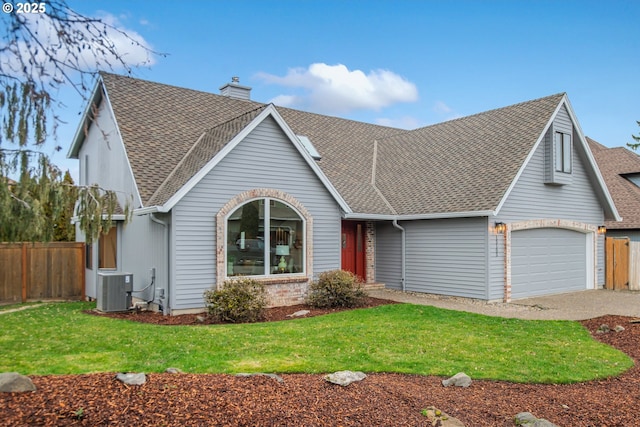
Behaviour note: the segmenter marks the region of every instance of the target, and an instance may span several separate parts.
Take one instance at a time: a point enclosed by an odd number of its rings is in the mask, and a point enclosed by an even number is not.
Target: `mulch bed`
[[[109,313],[105,313],[95,310],[90,310],[85,313],[99,316],[115,318],[145,323],[149,323],[161,325],[197,325],[218,324],[221,322],[216,322],[205,313],[197,314],[188,314],[173,316],[165,316],[158,312],[146,311],[117,312]],[[290,320],[294,318],[291,314],[303,310],[310,311],[304,317],[311,317],[348,310],[348,308],[331,308],[327,309],[311,307],[305,304],[281,307],[274,307],[266,310],[263,322],[268,322],[286,320]],[[396,304],[395,301],[366,297],[363,306],[368,308],[381,305]]]
[[[564,427],[589,426],[607,427],[640,425],[640,369],[637,363],[640,358],[640,324],[630,323],[631,318],[619,316],[606,316],[582,322],[595,338],[629,354],[637,364],[619,377],[569,385],[541,385],[519,384],[497,381],[476,381],[468,388],[442,387],[440,377],[392,374],[371,374],[363,381],[343,387],[327,383],[322,375],[284,374],[282,383],[265,376],[239,377],[228,375],[162,374],[147,374],[147,383],[141,386],[127,386],[116,380],[114,374],[39,376],[31,377],[38,390],[31,393],[0,394],[0,424],[14,426],[132,426],[422,426],[431,425],[419,412],[431,404],[464,422],[466,426],[514,426],[513,415],[526,411]],[[200,324],[194,317],[168,318],[147,313],[108,316],[165,324]],[[287,314],[307,307],[298,306],[270,311],[269,320],[288,319]],[[601,324],[622,325],[625,331],[600,334],[594,333]],[[389,302],[369,301],[370,305]],[[309,314],[321,315],[322,311]]]

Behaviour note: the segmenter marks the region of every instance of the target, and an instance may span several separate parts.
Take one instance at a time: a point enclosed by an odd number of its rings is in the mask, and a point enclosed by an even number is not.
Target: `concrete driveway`
[[[429,305],[444,308],[496,316],[536,320],[582,320],[610,314],[636,317],[640,317],[640,291],[588,290],[577,292],[516,300],[510,303],[494,302],[464,298],[381,289],[367,291],[373,297],[416,304]]]

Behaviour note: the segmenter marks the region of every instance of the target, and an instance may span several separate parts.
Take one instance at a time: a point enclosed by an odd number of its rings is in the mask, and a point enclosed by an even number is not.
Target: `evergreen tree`
[[[640,132],[637,136],[635,135],[631,135],[632,137],[635,141],[634,143],[627,143],[627,146],[634,150],[637,150],[640,145]],[[637,123],[640,127],[640,121],[637,121]]]

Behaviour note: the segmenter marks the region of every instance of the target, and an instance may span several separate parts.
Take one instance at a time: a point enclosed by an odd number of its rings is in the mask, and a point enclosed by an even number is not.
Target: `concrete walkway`
[[[369,295],[373,297],[415,304],[430,305],[442,308],[464,311],[495,316],[536,320],[582,320],[602,316],[607,314],[640,317],[640,291],[588,290],[577,292],[516,300],[510,303],[494,302],[464,298],[444,296],[411,292],[403,292],[385,289],[368,290]]]

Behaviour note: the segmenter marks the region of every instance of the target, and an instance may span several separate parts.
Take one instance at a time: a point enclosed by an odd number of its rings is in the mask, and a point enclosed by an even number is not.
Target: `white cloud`
[[[90,72],[103,69],[117,71],[126,67],[149,66],[154,64],[155,60],[148,42],[138,33],[123,26],[116,16],[104,13],[98,17],[106,25],[96,24],[100,31],[87,29],[85,25],[70,23],[66,33],[61,32],[54,21],[46,14],[25,15],[26,20],[25,24],[32,33],[37,35],[39,44],[32,40],[19,40],[17,44],[3,51],[0,57],[0,69],[6,73],[21,78],[27,76],[49,80],[64,80],[61,69],[56,70],[55,62],[65,64],[64,71],[73,78],[74,68]],[[61,37],[69,34],[82,37],[81,42],[67,48]],[[119,54],[120,59],[108,51],[105,46],[110,47]],[[71,69],[66,65],[72,64]]]
[[[418,92],[416,86],[404,78],[388,70],[374,70],[366,74],[360,70],[350,70],[342,64],[334,65],[329,65],[322,63],[315,63],[306,68],[298,68],[290,69],[284,77],[277,76],[265,73],[259,73],[257,77],[262,79],[268,83],[275,84],[301,90],[303,94],[289,95],[281,95],[272,100],[283,100],[290,103],[289,106],[304,107],[317,112],[337,114],[357,110],[379,110],[392,104],[404,102],[415,102],[418,98]]]
[[[452,113],[452,109],[442,101],[436,101],[435,105],[434,103],[433,111],[439,114],[444,114],[444,115]]]
[[[436,101],[433,107],[432,106],[432,111],[436,113],[439,116],[440,120],[450,120],[455,119],[461,117],[461,115],[453,110],[453,109],[443,102],[441,101]]]

